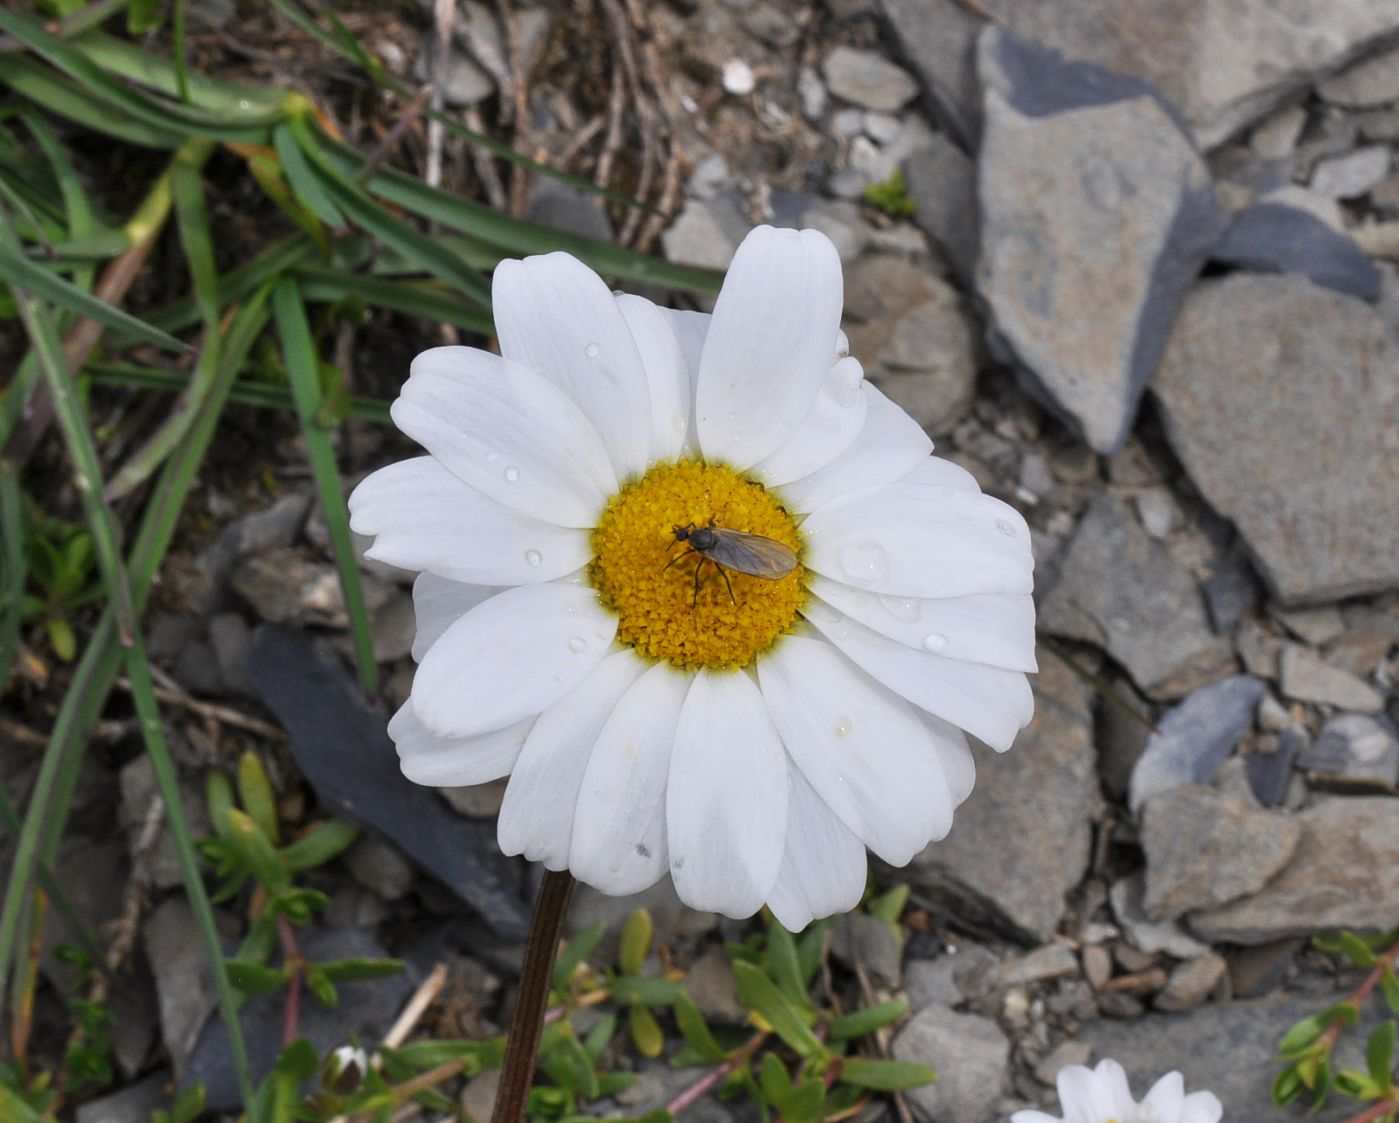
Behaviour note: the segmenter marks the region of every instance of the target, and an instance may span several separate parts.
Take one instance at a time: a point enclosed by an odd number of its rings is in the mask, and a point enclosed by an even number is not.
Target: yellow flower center
[[[687,460],[654,466],[641,479],[624,486],[608,503],[591,538],[594,557],[588,573],[604,604],[619,615],[618,639],[652,660],[664,660],[680,668],[736,669],[748,665],[792,626],[804,597],[801,564],[779,578],[757,577],[730,567],[720,568],[690,542],[677,540],[675,528],[714,526],[776,540],[800,555],[802,542],[794,519],[770,491],[730,468]]]

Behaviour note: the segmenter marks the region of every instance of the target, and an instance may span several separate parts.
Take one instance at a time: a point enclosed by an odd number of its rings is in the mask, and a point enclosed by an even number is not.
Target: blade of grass
[[[92,94],[80,84],[68,79],[33,57],[26,55],[5,55],[5,66],[0,67],[0,80],[38,106],[102,134],[140,146],[164,149],[176,149],[185,139],[182,133],[172,128],[155,126],[124,113],[105,100]]]
[[[361,680],[367,694],[373,696],[377,687],[377,668],[369,619],[364,605],[357,558],[349,529],[347,509],[335,456],[328,433],[320,421],[322,401],[319,372],[319,360],[296,281],[283,278],[273,291],[272,304],[293,397],[302,427],[339,574],[344,600],[351,622]]]
[[[485,335],[494,335],[494,326],[490,315],[480,310],[464,305],[457,293],[431,282],[386,279],[313,266],[301,266],[292,271],[300,283],[303,298],[310,303],[339,301],[352,296],[361,298],[366,304],[421,317],[433,323],[447,323]]]
[[[330,227],[338,231],[346,226],[345,217],[321,185],[292,133],[285,124],[279,124],[273,131],[273,143],[287,181],[302,203]]]
[[[172,19],[172,36],[174,48],[174,63],[177,95],[182,103],[191,104],[188,67],[186,26],[187,0],[174,0]]]
[[[313,253],[314,247],[303,235],[296,235],[269,245],[255,258],[222,274],[219,284],[220,298],[229,303],[240,303],[272,279],[280,275]],[[192,299],[186,298],[171,303],[145,317],[146,322],[156,328],[170,332],[181,331],[199,322],[199,311]]]
[[[8,462],[0,461],[0,696],[3,696],[5,684],[18,647],[22,613],[22,601],[27,571],[23,547],[22,505],[16,470]],[[0,795],[4,790],[4,785],[0,783]]]
[[[190,351],[189,346],[132,315],[92,295],[48,269],[25,259],[17,241],[0,249],[0,277],[13,287],[26,289],[42,299],[65,308],[104,327],[113,328],[142,341],[167,350]]]
[[[49,125],[39,113],[26,106],[20,112],[20,118],[39,146],[51,169],[61,195],[67,228],[65,242],[91,237],[99,226],[94,208],[66,151]],[[95,275],[95,267],[85,266],[74,270],[74,283],[85,290],[91,288]]]
[[[89,364],[83,375],[94,384],[115,385],[177,393],[185,388],[188,379],[178,373],[130,364]],[[240,380],[231,389],[228,400],[233,403],[278,411],[293,411],[295,407],[290,391],[281,385]],[[384,424],[390,424],[389,401],[351,395],[346,412],[346,418]]]

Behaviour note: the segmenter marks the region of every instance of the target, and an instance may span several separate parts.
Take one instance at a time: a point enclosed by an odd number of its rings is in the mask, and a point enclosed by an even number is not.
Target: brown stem
[[[754,1035],[730,1057],[713,1068],[697,1081],[685,1089],[666,1105],[666,1110],[673,1117],[693,1105],[736,1070],[752,1056],[769,1036],[766,1030]]]
[[[548,995],[551,987],[553,966],[567,908],[576,881],[568,871],[546,871],[536,900],[531,929],[525,951],[520,985],[491,1123],[521,1123],[532,1081]]]
[[[1378,1101],[1365,1110],[1345,1121],[1345,1123],[1371,1123],[1399,1110],[1399,1101],[1391,1096]]]
[[[285,965],[290,967],[291,973],[288,979],[284,1015],[282,1044],[284,1048],[292,1044],[297,1038],[299,1026],[299,1012],[303,969],[305,961],[290,921],[280,913],[276,919],[277,929]]]
[[[1394,966],[1396,960],[1399,956],[1399,941],[1378,955],[1377,961],[1361,982],[1346,1000],[1346,1004],[1353,1006],[1358,1010],[1361,1002],[1378,986],[1385,972]],[[1331,1021],[1323,1035],[1328,1047],[1333,1046],[1347,1023],[1338,1015]]]

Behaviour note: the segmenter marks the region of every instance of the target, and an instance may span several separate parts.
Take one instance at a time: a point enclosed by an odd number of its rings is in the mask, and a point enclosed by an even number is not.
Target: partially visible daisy
[[[1140,1103],[1133,1099],[1124,1070],[1116,1061],[1104,1059],[1093,1069],[1076,1065],[1064,1067],[1058,1075],[1057,1086],[1063,1116],[1062,1120],[1036,1109],[1014,1113],[1011,1123],[1218,1123],[1223,1111],[1220,1101],[1209,1091],[1185,1094],[1183,1076],[1178,1072],[1172,1072],[1160,1078]]]
[[[368,556],[421,573],[414,588],[419,666],[410,698],[389,724],[406,777],[429,785],[471,785],[510,775],[497,830],[502,850],[564,870],[609,895],[640,892],[668,873],[686,904],[740,918],[767,904],[789,930],[856,905],[866,881],[866,847],[897,867],[946,833],[975,776],[965,732],[1003,751],[1033,714],[1026,673],[1035,669],[1031,544],[1025,521],[955,464],[935,457],[922,429],[865,380],[839,329],[843,283],[838,255],[823,234],[759,227],[739,248],[712,315],[666,310],[636,296],[615,294],[577,259],[558,253],[498,265],[492,297],[502,356],[455,346],[418,355],[391,416],[428,454],[374,472],[351,498],[352,528],[377,538]],[[712,567],[675,531],[712,526],[766,538],[794,564],[781,576]]]

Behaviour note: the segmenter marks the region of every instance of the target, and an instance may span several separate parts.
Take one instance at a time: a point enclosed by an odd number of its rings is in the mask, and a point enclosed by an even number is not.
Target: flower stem
[[[521,1123],[532,1081],[547,1001],[552,981],[553,966],[567,908],[576,881],[568,871],[546,871],[535,905],[531,928],[523,959],[522,975],[491,1123]]]

